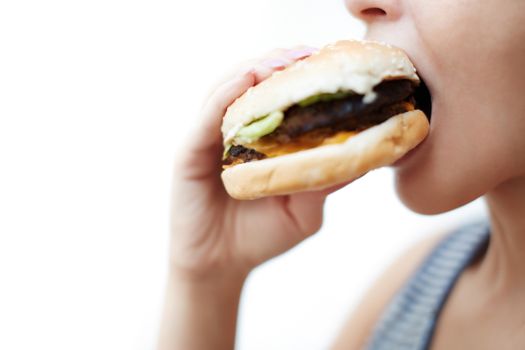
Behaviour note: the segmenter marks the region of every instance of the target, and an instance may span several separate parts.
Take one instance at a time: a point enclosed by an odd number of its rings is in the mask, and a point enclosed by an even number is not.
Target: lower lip
[[[415,154],[425,141],[423,141],[414,148],[408,152],[399,159],[393,163],[392,164],[391,166],[395,168],[397,168],[401,167],[411,160],[410,159],[414,158]]]
[[[393,163],[392,162],[391,167],[396,168],[402,167],[412,159],[414,158],[417,152],[428,139],[430,136],[431,129],[429,125],[429,129],[429,130],[428,134],[424,140],[411,150],[405,154],[399,159]],[[429,124],[430,124],[431,119],[429,119]],[[434,110],[434,105],[432,107]]]

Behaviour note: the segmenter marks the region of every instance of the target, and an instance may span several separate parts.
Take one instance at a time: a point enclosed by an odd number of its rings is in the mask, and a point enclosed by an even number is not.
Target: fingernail
[[[289,57],[293,59],[299,59],[307,57],[318,51],[317,49],[311,48],[305,48],[307,49],[293,50],[288,52],[287,55]]]
[[[288,64],[289,63],[284,60],[280,59],[269,59],[262,62],[260,63],[263,65],[267,67],[276,69],[277,68],[283,68],[287,66]]]

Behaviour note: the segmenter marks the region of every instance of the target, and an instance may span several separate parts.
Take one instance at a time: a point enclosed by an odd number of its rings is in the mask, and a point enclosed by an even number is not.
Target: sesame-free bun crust
[[[415,69],[406,54],[402,50],[389,45],[376,42],[347,40],[326,46],[313,55],[293,64],[282,71],[278,71],[261,83],[249,89],[230,106],[226,111],[221,129],[225,146],[229,144],[239,129],[256,119],[275,111],[284,111],[289,107],[309,97],[322,93],[334,93],[338,91],[351,91],[364,95],[366,99],[373,99],[373,88],[383,80],[400,79],[408,79],[416,82],[420,82]]]
[[[322,146],[281,156],[236,165],[224,170],[221,176],[227,192],[236,199],[254,199],[266,196],[288,194],[301,191],[319,190],[355,179],[373,169],[394,163],[423,140],[428,133],[429,123],[424,113],[418,109],[394,116],[384,122],[363,131],[340,144]]]

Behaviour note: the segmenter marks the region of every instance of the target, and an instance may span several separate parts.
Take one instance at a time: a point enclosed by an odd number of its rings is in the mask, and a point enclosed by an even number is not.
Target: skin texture
[[[473,200],[509,178],[523,175],[525,171],[525,157],[516,157],[525,147],[525,117],[525,99],[520,97],[525,88],[525,72],[522,68],[525,51],[525,2],[513,0],[464,0],[424,1],[418,0],[386,1],[347,1],[347,6],[353,14],[368,22],[367,38],[391,43],[404,49],[413,61],[418,71],[429,87],[433,100],[431,131],[426,141],[396,172],[398,193],[407,206],[420,213],[433,214],[450,210]],[[385,15],[379,15],[369,11],[374,7],[384,9]]]
[[[525,70],[521,68],[525,59],[525,2],[517,0],[346,0],[350,12],[368,24],[367,38],[389,42],[406,50],[433,95],[433,109],[430,134],[427,139],[396,166],[396,187],[401,200],[414,211],[429,214],[446,212],[485,194],[491,214],[492,236],[487,253],[462,274],[441,314],[431,349],[508,349],[525,348],[525,278],[525,161],[525,97]],[[289,249],[318,230],[322,220],[322,208],[326,195],[333,190],[262,199],[251,202],[239,202],[227,197],[220,181],[221,138],[219,128],[226,107],[247,89],[265,79],[273,72],[306,55],[302,47],[289,50],[277,50],[245,64],[216,87],[202,109],[201,118],[189,140],[185,152],[177,157],[173,184],[171,265],[159,349],[231,349],[234,345],[236,315],[240,292],[246,276],[255,266]],[[357,349],[362,347],[384,305],[435,243],[433,237],[404,256],[375,286],[343,328],[334,348]]]
[[[389,42],[404,49],[429,87],[433,100],[433,108],[430,134],[422,144],[396,167],[396,189],[402,201],[414,211],[429,214],[439,213],[454,209],[484,194],[490,213],[492,236],[487,252],[463,273],[452,291],[438,322],[431,349],[513,349],[525,347],[525,281],[524,277],[525,267],[525,156],[525,100],[522,96],[525,86],[525,72],[522,68],[525,57],[525,2],[513,0],[448,0],[438,1],[416,0],[399,0],[355,1],[349,0],[345,2],[350,12],[367,23],[367,38]]]

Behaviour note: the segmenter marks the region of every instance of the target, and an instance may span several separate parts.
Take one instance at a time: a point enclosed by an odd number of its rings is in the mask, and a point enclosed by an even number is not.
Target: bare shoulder
[[[419,242],[405,252],[387,269],[371,287],[360,304],[345,323],[332,347],[332,350],[355,350],[363,348],[381,314],[393,296],[404,284],[415,270],[445,234],[435,234]]]

